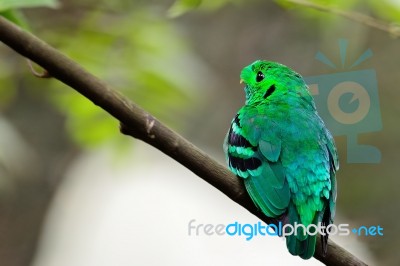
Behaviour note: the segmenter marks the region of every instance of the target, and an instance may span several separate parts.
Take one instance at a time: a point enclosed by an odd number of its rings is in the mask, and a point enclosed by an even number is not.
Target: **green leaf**
[[[36,7],[43,6],[49,7],[56,8],[59,4],[57,0],[0,0],[0,11],[3,11],[11,9],[26,8]]]
[[[250,2],[257,2],[257,0],[247,0],[246,2],[243,0],[176,0],[173,5],[169,9],[167,14],[169,18],[174,18],[182,15],[194,9],[205,11],[214,11],[226,5],[231,4],[235,5],[244,3],[248,4]]]
[[[9,9],[9,10],[0,11],[0,16],[2,16],[12,22],[16,24],[22,28],[29,31],[30,29],[29,25],[24,15],[18,10],[13,9]]]
[[[168,16],[172,18],[180,16],[185,13],[191,10],[196,8],[201,4],[202,0],[176,0],[174,4],[172,5],[168,11]]]

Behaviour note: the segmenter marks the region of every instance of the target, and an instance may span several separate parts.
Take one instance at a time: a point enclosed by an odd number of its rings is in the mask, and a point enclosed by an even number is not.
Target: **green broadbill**
[[[327,129],[317,112],[314,101],[302,77],[291,69],[279,63],[259,60],[243,69],[240,76],[241,80],[245,85],[246,102],[233,119],[228,133],[225,140],[224,147],[229,168],[235,174],[243,179],[247,191],[257,207],[267,216],[283,223],[292,225],[301,224],[306,227],[312,224],[326,227],[333,222],[335,212],[336,192],[336,181],[335,174],[339,166],[337,153],[333,137]],[[308,234],[299,226],[296,233],[286,236],[286,242],[289,252],[304,259],[312,258],[315,250],[317,236],[315,226],[311,226]],[[322,241],[323,255],[327,252],[328,233],[325,229],[322,233]]]

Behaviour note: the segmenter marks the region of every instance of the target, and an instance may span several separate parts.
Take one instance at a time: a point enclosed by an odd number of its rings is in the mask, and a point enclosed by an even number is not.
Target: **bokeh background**
[[[232,117],[245,100],[239,80],[240,69],[257,59],[267,59],[287,64],[305,77],[349,72],[348,64],[341,68],[338,39],[346,39],[348,43],[346,62],[351,64],[367,49],[373,50],[373,56],[350,71],[369,69],[375,70],[379,99],[381,128],[371,132],[362,132],[357,136],[359,143],[375,146],[381,152],[381,160],[376,163],[347,163],[347,136],[336,136],[341,166],[338,177],[337,223],[347,223],[354,227],[379,225],[384,228],[384,236],[363,236],[335,237],[336,241],[372,265],[399,265],[400,228],[398,224],[400,207],[399,120],[399,41],[390,34],[341,17],[337,15],[279,1],[210,0],[166,1],[63,1],[45,0],[41,1],[14,1],[21,6],[8,6],[0,0],[0,11],[4,15],[13,8],[14,15],[22,15],[29,30],[76,61],[220,161],[224,161],[222,143]],[[283,240],[270,237],[245,241],[242,237],[188,236],[188,222],[193,219],[198,223],[258,222],[255,217],[171,159],[151,147],[120,134],[117,121],[69,88],[55,80],[34,78],[25,60],[4,45],[0,46],[0,265],[12,266],[97,265],[262,265],[279,263],[283,265],[321,264],[314,259],[305,262],[288,254]],[[381,1],[321,1],[313,2],[351,12],[359,12],[393,24],[400,20],[400,1],[391,0]],[[314,58],[319,50],[339,66],[335,70]]]

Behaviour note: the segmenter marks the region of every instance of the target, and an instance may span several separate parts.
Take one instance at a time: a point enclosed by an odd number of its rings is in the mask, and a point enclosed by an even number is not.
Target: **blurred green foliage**
[[[29,29],[29,25],[22,13],[18,9],[22,8],[41,7],[43,6],[48,7],[58,7],[58,0],[0,0],[0,15],[6,18],[20,26],[25,29]]]
[[[195,9],[202,10],[207,10],[211,11],[222,7],[228,4],[239,4],[245,2],[245,1],[241,0],[176,0],[173,5],[172,5],[168,11],[168,15],[171,17],[176,17],[184,14]],[[250,2],[255,2],[255,0],[249,0],[251,1],[247,1],[246,0],[247,5]]]
[[[160,118],[170,125],[179,126],[177,119],[180,110],[187,107],[190,102],[189,91],[195,89],[196,85],[190,82],[190,76],[183,74],[185,70],[169,67],[172,65],[184,65],[182,61],[192,56],[188,48],[179,34],[166,19],[155,15],[151,10],[136,9],[122,14],[110,14],[94,11],[84,17],[79,23],[78,30],[72,33],[71,38],[65,38],[60,41],[58,32],[48,32],[46,38],[52,43],[56,42],[59,49],[78,62],[91,72],[105,80],[120,90],[127,96],[154,115]],[[119,134],[117,121],[85,99],[71,90],[59,89],[60,83],[54,81],[51,98],[68,117],[67,126],[73,137],[80,143],[86,145],[95,145],[111,139],[116,140]]]
[[[170,7],[143,5],[140,0],[128,2],[120,0],[111,2],[99,1],[94,5],[88,4],[71,3],[72,8],[68,23],[59,24],[57,28],[46,27],[37,31],[43,38],[78,62],[94,74],[110,83],[144,108],[170,125],[179,126],[178,117],[181,110],[193,105],[192,99],[197,85],[193,81],[196,71],[193,63],[195,57],[181,32],[171,19],[192,10],[214,10],[229,4],[250,4],[241,0],[176,0]],[[79,143],[85,146],[93,146],[118,139],[117,121],[72,90],[60,89],[61,84],[57,81],[52,81],[50,90],[45,95],[67,118],[67,127],[72,137]],[[377,13],[384,18],[396,20],[399,16],[400,5],[393,1],[380,1],[378,6],[375,1],[345,0],[336,1],[320,0],[311,2],[343,9],[349,9],[367,5],[373,6]],[[30,27],[20,12],[20,8],[43,6],[55,8],[61,5],[55,0],[0,0],[0,14],[25,28]],[[12,99],[14,93],[10,77],[12,70],[5,64],[0,63],[0,82],[8,85],[0,88],[0,103],[5,104]],[[321,19],[321,13],[305,8],[299,9],[303,15]],[[278,3],[287,8],[296,6],[285,0],[277,0]],[[51,23],[51,16],[45,23]],[[256,4],[257,0],[250,1]]]
[[[199,0],[179,0],[181,1],[176,1],[171,7],[168,12],[168,15],[171,17],[176,17],[181,15],[193,9],[198,7],[201,3],[203,1]]]
[[[58,5],[58,1],[56,0],[1,0],[0,3],[0,11],[2,11],[10,9],[24,8],[37,7],[43,6],[52,7],[57,7]]]
[[[0,15],[13,22],[14,23],[27,30],[29,30],[29,25],[27,21],[23,15],[19,10],[13,9],[8,9],[0,11]]]
[[[8,65],[6,60],[0,60],[0,85],[1,83],[0,90],[0,106],[4,107],[5,106],[13,99],[15,92],[15,90],[9,88],[13,88],[13,80],[9,77],[11,77],[13,73],[13,69]]]
[[[193,97],[197,87],[196,83],[192,82],[195,71],[195,58],[180,32],[165,15],[165,11],[138,4],[133,8],[124,4],[124,1],[115,1],[111,4],[104,1],[96,4],[96,8],[87,9],[81,8],[77,5],[68,19],[69,23],[60,24],[57,28],[36,30],[41,37],[83,66],[89,71],[107,82],[154,115],[173,127],[178,127],[182,109],[194,105]],[[127,138],[121,138],[118,129],[118,122],[109,115],[73,90],[62,88],[63,84],[53,79],[43,95],[49,100],[67,117],[66,126],[73,139],[83,146],[90,147],[109,142],[121,143]],[[10,100],[13,93],[13,87],[10,83],[8,86],[1,86],[0,93],[3,104]],[[4,79],[0,78],[4,82],[9,82],[13,79],[5,78],[12,74],[7,66],[0,64],[0,68]]]
[[[307,7],[302,5],[301,2],[308,2],[313,3],[322,7],[334,9],[349,12],[354,12],[375,18],[382,21],[384,23],[396,23],[400,18],[400,1],[386,0],[379,1],[371,0],[319,0],[301,1],[281,0],[274,0],[283,7],[290,9],[295,8],[297,14],[314,19],[318,19],[319,22],[325,26],[327,22],[334,23],[335,19],[337,23],[337,15],[329,15],[329,13]]]
[[[400,1],[386,0],[379,1],[373,0],[311,0],[309,1],[298,1],[301,2],[308,2],[317,4],[326,7],[330,7],[345,10],[358,10],[361,12],[367,10],[373,10],[376,17],[386,20],[396,22],[400,19]],[[169,16],[174,17],[179,16],[194,9],[205,10],[214,10],[228,4],[245,4],[261,2],[261,0],[252,0],[250,1],[236,0],[176,0],[169,10]],[[306,16],[311,16],[315,18],[320,18],[327,14],[307,8],[295,10]],[[289,9],[303,6],[300,4],[296,4],[289,0],[275,0],[275,2],[285,8]]]

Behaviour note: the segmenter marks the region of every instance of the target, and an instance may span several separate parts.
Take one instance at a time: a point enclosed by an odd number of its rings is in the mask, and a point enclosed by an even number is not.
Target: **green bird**
[[[332,223],[335,214],[336,192],[336,179],[335,174],[339,167],[338,157],[333,137],[318,114],[314,101],[301,75],[284,65],[274,62],[258,60],[243,69],[240,76],[241,80],[245,85],[244,89],[246,97],[245,105],[240,109],[232,121],[224,143],[224,149],[229,169],[244,181],[245,188],[256,206],[268,217],[280,222],[285,225],[289,224],[293,225],[300,224],[307,228],[311,224],[321,226],[322,243],[323,255],[327,253],[327,244],[329,233],[326,227]],[[290,254],[299,256],[304,259],[309,259],[314,255],[317,235],[315,226],[311,226],[309,232],[299,225],[295,233],[286,236],[286,244]]]

